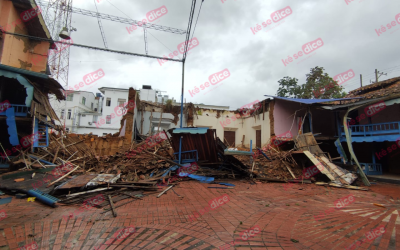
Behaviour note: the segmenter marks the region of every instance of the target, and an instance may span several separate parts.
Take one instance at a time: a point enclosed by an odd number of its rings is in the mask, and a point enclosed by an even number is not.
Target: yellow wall
[[[217,115],[217,111],[215,110],[201,109],[201,114],[194,115],[194,127],[208,127],[211,129],[216,129],[217,136],[224,142],[224,131],[235,131],[235,145],[240,146],[244,134],[245,136],[244,146],[249,147],[251,139],[253,144],[252,144],[254,149],[256,146],[256,130],[261,130],[261,142],[262,146],[267,143],[270,137],[270,126],[269,113],[265,111],[264,120],[261,119],[263,118],[262,114],[256,115],[257,120],[255,117],[251,117],[243,119],[237,119],[233,121],[235,118],[232,119],[235,115],[233,111],[224,111],[220,110],[220,117],[216,119]],[[230,119],[230,124],[227,124],[227,119]],[[223,123],[224,127],[220,124]]]
[[[31,40],[21,37],[3,34],[2,39],[3,39],[1,48],[0,63],[6,65],[18,68],[20,68],[37,72],[45,72],[47,61],[47,54],[49,50],[49,42],[43,42]],[[0,24],[3,28],[5,30],[9,32],[28,35],[28,32],[24,22],[21,20],[20,15],[14,7],[11,1],[0,0]],[[40,29],[36,25],[35,29]]]

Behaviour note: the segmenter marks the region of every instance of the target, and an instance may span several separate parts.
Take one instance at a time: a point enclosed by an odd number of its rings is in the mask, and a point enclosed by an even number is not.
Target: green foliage
[[[339,86],[328,74],[323,72],[325,68],[316,66],[318,67],[310,69],[310,73],[306,75],[306,83],[298,86],[298,79],[287,76],[282,79],[278,81],[280,87],[277,92],[277,96],[284,97],[296,98],[307,99],[324,99],[341,98],[345,96],[346,92],[343,91],[343,87]]]
[[[172,110],[172,101],[173,103],[172,99],[168,99],[166,102],[166,109],[165,107],[166,111],[167,112],[171,112]]]

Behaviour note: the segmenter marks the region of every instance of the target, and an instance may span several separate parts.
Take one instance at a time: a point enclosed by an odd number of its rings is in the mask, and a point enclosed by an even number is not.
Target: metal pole
[[[362,74],[360,74],[360,84],[362,88]]]
[[[376,83],[378,82],[378,72],[376,68],[375,71]]]
[[[183,105],[184,87],[184,76],[185,64],[185,60],[183,60],[182,63],[182,83],[181,100],[181,111],[180,124],[180,128],[182,128],[183,120]],[[181,156],[182,140],[182,136],[180,136],[179,149],[179,164],[181,164]]]

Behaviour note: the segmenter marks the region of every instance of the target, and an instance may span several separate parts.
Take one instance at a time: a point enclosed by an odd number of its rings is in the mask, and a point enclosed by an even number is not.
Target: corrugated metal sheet
[[[171,139],[173,148],[175,152],[179,152],[179,146],[180,136],[183,136],[182,143],[182,151],[198,150],[198,154],[199,160],[202,161],[206,160],[210,162],[218,162],[218,156],[216,140],[216,129],[207,129],[207,132],[203,134],[199,134],[185,133],[182,132],[178,134],[174,134],[172,128],[168,132],[172,135]]]
[[[280,97],[269,95],[264,95],[268,97],[273,97],[274,99],[278,99],[282,100],[289,101],[306,104],[312,104],[329,102],[338,101],[346,101],[354,99],[363,99],[364,97],[345,98],[331,99],[302,99],[294,98]]]
[[[186,133],[195,134],[203,134],[207,133],[208,128],[177,128],[173,130],[173,133],[176,134]]]

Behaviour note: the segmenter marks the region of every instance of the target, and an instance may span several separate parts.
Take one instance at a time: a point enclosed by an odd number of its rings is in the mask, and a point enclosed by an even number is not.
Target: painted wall
[[[38,72],[46,72],[47,56],[50,45],[49,42],[43,42],[35,41],[24,38],[11,35],[3,35],[4,40],[1,49],[0,60],[1,64],[33,71]],[[11,1],[0,0],[0,24],[7,32],[18,33],[28,35],[28,31],[23,21],[20,16],[20,14],[14,7]]]
[[[261,130],[261,138],[262,146],[268,142],[270,133],[270,123],[269,116],[268,112],[265,113],[264,118],[266,120],[262,120],[262,113],[254,117],[242,118],[237,118],[236,114],[232,111],[220,110],[220,116],[221,117],[217,118],[217,111],[213,110],[201,109],[201,114],[194,115],[194,127],[208,127],[211,129],[216,129],[217,136],[224,142],[224,131],[235,131],[235,145],[239,147],[242,143],[243,135],[245,135],[245,139],[244,144],[248,148],[250,144],[250,140],[253,140],[253,148],[257,147],[256,146],[256,130]]]
[[[290,130],[293,136],[294,137],[298,135],[298,124],[297,117],[301,117],[303,118],[307,109],[307,106],[302,106],[299,104],[294,102],[286,101],[275,99],[274,111],[273,115],[274,115],[274,130],[275,137],[285,133],[285,134]],[[296,115],[294,115],[296,111]]]

